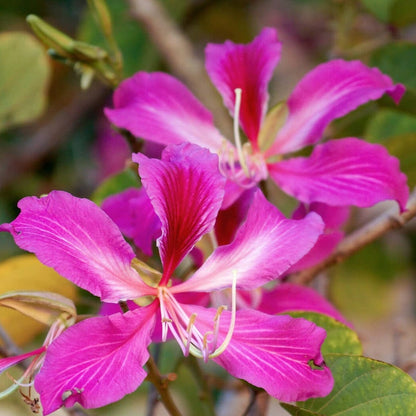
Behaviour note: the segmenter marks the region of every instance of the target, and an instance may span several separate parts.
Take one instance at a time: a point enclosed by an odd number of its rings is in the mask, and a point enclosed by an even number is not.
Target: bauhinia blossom
[[[232,242],[219,246],[190,278],[178,284],[172,280],[175,269],[203,235],[212,230],[223,200],[225,179],[218,170],[218,157],[207,150],[191,144],[167,147],[161,159],[150,159],[141,154],[134,155],[143,185],[161,224],[161,234],[157,241],[163,272],[152,270],[138,261],[116,225],[102,210],[89,200],[76,198],[66,192],[54,191],[42,198],[28,197],[18,202],[22,213],[9,224],[0,225],[0,229],[11,233],[20,248],[36,253],[38,259],[81,287],[100,297],[103,302],[117,303],[121,300],[151,299],[149,304],[126,312],[86,319],[69,328],[47,348],[45,361],[34,382],[46,415],[64,405],[70,406],[77,402],[88,408],[100,407],[117,400],[136,389],[147,375],[143,367],[149,356],[147,349],[155,332],[161,328],[162,341],[174,337],[185,355],[190,354],[215,361],[233,375],[265,389],[271,395],[283,401],[292,401],[327,395],[333,387],[332,375],[323,360],[320,350],[326,332],[309,321],[282,315],[275,316],[252,310],[236,310],[235,296],[237,289],[254,289],[280,276],[310,250],[322,232],[324,225],[320,217],[313,212],[300,220],[287,219],[256,190],[245,221],[237,231]],[[182,296],[195,292],[207,293],[231,288],[233,300],[231,310],[208,308],[179,301]]]
[[[114,108],[106,110],[107,118],[117,126],[128,130],[136,136],[163,144],[190,142],[206,147],[220,156],[220,169],[229,181],[224,206],[231,204],[245,188],[256,186],[258,182],[269,176],[286,192],[304,203],[319,202],[337,206],[353,205],[367,207],[383,200],[396,200],[403,211],[408,198],[407,178],[399,171],[399,162],[380,145],[367,143],[354,137],[348,137],[317,144],[329,123],[371,100],[376,100],[386,93],[397,103],[404,93],[404,85],[393,83],[391,79],[375,68],[370,68],[358,61],[334,60],[317,66],[300,81],[285,104],[278,105],[266,118],[268,98],[267,88],[274,69],[280,58],[281,45],[273,28],[265,28],[251,43],[244,45],[228,41],[223,44],[209,44],[206,49],[206,68],[211,79],[223,98],[225,105],[234,117],[236,146],[225,140],[213,124],[212,115],[181,82],[168,74],[140,72],[121,83],[114,95]],[[282,157],[311,145],[316,145],[309,157]],[[247,136],[248,142],[241,146],[238,123]]]

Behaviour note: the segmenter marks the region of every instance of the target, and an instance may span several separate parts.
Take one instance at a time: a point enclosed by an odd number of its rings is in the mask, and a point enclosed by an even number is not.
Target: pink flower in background
[[[206,49],[206,67],[209,75],[235,120],[236,147],[227,142],[213,124],[212,115],[181,82],[168,74],[139,72],[122,83],[114,94],[114,108],[104,110],[112,124],[128,130],[136,136],[163,144],[186,142],[196,143],[220,155],[220,170],[229,179],[224,206],[230,205],[243,191],[269,176],[286,192],[304,203],[318,202],[338,206],[354,205],[368,207],[380,201],[390,199],[396,200],[403,211],[409,195],[405,175],[399,171],[399,161],[378,144],[370,144],[352,137],[343,138],[316,145],[329,123],[371,100],[375,100],[387,93],[398,103],[405,89],[401,84],[394,85],[391,79],[375,68],[370,68],[358,61],[335,60],[319,65],[301,80],[287,100],[287,116],[283,105],[280,119],[272,123],[265,121],[268,99],[267,88],[274,69],[280,58],[281,45],[274,29],[266,28],[250,43],[245,46],[228,41],[223,44],[209,44]],[[282,157],[311,145],[315,145],[310,157]],[[240,146],[238,122],[249,140],[247,144]],[[282,128],[275,131],[280,123]]]
[[[94,151],[98,172],[98,180],[101,181],[114,174],[124,169],[125,165],[131,154],[128,144],[123,136],[112,129],[108,122],[104,119],[98,122],[96,140],[94,144]]]
[[[157,328],[162,327],[162,341],[174,336],[185,355],[190,353],[205,359],[211,358],[233,375],[265,389],[271,395],[283,401],[303,400],[327,395],[333,387],[332,375],[323,360],[320,350],[326,332],[307,320],[267,314],[249,309],[236,311],[236,289],[251,290],[281,276],[312,248],[325,226],[317,214],[312,213],[300,220],[286,219],[259,191],[255,192],[245,220],[229,244],[219,246],[203,264],[188,280],[171,285],[175,269],[203,235],[212,230],[222,203],[225,179],[218,171],[218,157],[207,150],[191,144],[166,147],[161,161],[137,154],[132,157],[138,164],[143,185],[160,222],[161,234],[157,242],[164,272],[151,272],[159,278],[151,285],[142,265],[138,264],[133,251],[114,222],[90,200],[76,198],[65,192],[55,191],[42,198],[26,197],[19,202],[21,213],[12,223],[0,225],[0,230],[10,232],[20,248],[33,252],[44,263],[82,288],[110,303],[146,297],[153,299],[150,304],[129,311],[87,319],[69,328],[47,348],[45,361],[34,382],[46,415],[64,405],[70,406],[77,402],[88,408],[100,407],[117,400],[136,389],[147,376],[143,367],[149,356],[147,349]],[[203,307],[198,304],[181,303],[180,296],[194,292],[207,293],[231,288],[233,301],[231,311]]]

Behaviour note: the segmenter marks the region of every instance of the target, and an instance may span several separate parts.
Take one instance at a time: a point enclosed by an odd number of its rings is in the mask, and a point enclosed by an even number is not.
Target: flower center
[[[168,288],[163,286],[158,287],[158,297],[160,305],[162,324],[162,340],[166,342],[168,331],[170,331],[180,346],[185,356],[191,354],[197,357],[202,358],[206,361],[210,358],[214,358],[223,353],[231,340],[235,326],[236,304],[236,273],[234,273],[232,292],[232,308],[230,322],[227,334],[219,347],[218,342],[220,327],[220,323],[222,312],[228,307],[220,306],[217,310],[213,322],[212,330],[206,331],[201,331],[197,325],[197,313],[188,314],[175,298]]]
[[[233,122],[235,147],[224,141],[222,148],[219,153],[219,165],[221,173],[229,179],[234,182],[245,188],[249,188],[256,185],[259,181],[267,177],[267,168],[262,155],[259,153],[253,154],[251,143],[246,143],[242,144],[239,128],[239,116],[241,104],[242,90],[238,87],[235,91],[234,124]]]

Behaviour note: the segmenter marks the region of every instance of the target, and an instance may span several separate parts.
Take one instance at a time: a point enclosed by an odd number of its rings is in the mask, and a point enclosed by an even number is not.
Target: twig
[[[160,399],[171,416],[181,416],[181,414],[174,402],[168,389],[169,378],[162,376],[159,371],[151,355],[146,364],[148,371],[147,380],[153,384],[156,388],[159,394]]]
[[[250,400],[242,416],[264,416],[267,409],[269,396],[261,390],[251,390],[251,395]],[[263,398],[263,400],[260,399]]]
[[[331,266],[344,260],[363,247],[372,242],[386,233],[390,230],[403,227],[409,221],[416,216],[416,189],[411,195],[408,202],[406,211],[401,214],[396,214],[397,208],[395,207],[385,212],[349,235],[340,243],[333,253],[324,260],[316,265],[290,276],[289,280],[295,283],[301,284],[305,284],[309,282],[321,272]]]
[[[22,352],[15,344],[8,334],[0,324],[0,340],[3,342],[4,346],[2,349],[1,353],[6,356],[11,356],[18,355],[22,354]]]
[[[148,392],[147,405],[147,411],[146,416],[154,416],[155,414],[156,409],[156,405],[158,401],[158,393],[156,388],[154,384],[150,382],[150,387]],[[153,357],[155,364],[159,363],[160,353],[162,344],[160,343],[159,343],[154,346]]]
[[[58,111],[52,119],[38,130],[28,141],[14,148],[3,150],[3,156],[0,160],[0,190],[10,184],[23,173],[33,168],[39,161],[64,142],[67,138],[70,132],[78,125],[79,121],[100,104],[108,90],[100,84],[96,84],[86,92],[81,92],[65,107]]]
[[[217,125],[224,134],[228,135],[232,132],[231,127],[230,119],[220,104],[219,98],[212,87],[209,80],[202,62],[194,53],[192,45],[175,22],[169,16],[159,3],[155,0],[129,0],[130,7],[132,16],[144,25],[151,39],[169,66],[173,73],[182,79],[189,87],[204,103],[214,115]]]

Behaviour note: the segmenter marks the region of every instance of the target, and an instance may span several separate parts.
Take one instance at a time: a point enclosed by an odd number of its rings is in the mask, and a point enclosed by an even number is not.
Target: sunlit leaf
[[[28,254],[24,254],[8,259],[0,264],[0,294],[16,291],[46,291],[58,294],[72,300],[76,299],[76,289],[73,284],[59,275],[52,269],[39,262],[35,256]],[[25,316],[18,312],[9,308],[3,307],[0,310],[0,324],[17,344],[22,345],[30,340],[41,331],[46,327],[33,319]]]
[[[404,416],[416,414],[416,383],[410,376],[398,368],[389,364],[360,356],[335,354],[330,354],[325,357],[327,365],[331,368],[335,381],[334,389],[326,398],[311,399],[304,402],[298,402],[296,406],[285,404],[281,404],[291,415],[302,416],[386,416]]]
[[[8,32],[0,34],[0,54],[1,58],[0,73],[0,131],[4,130],[15,125],[31,121],[41,115],[46,105],[46,90],[49,82],[50,74],[50,69],[49,62],[42,45],[32,36],[23,32]]]
[[[291,312],[290,315],[294,317],[301,317],[313,322],[318,326],[323,328],[327,331],[327,336],[321,349],[324,356],[331,353],[354,354],[358,355],[362,354],[362,347],[357,334],[350,328],[328,316],[322,314],[311,312]]]

